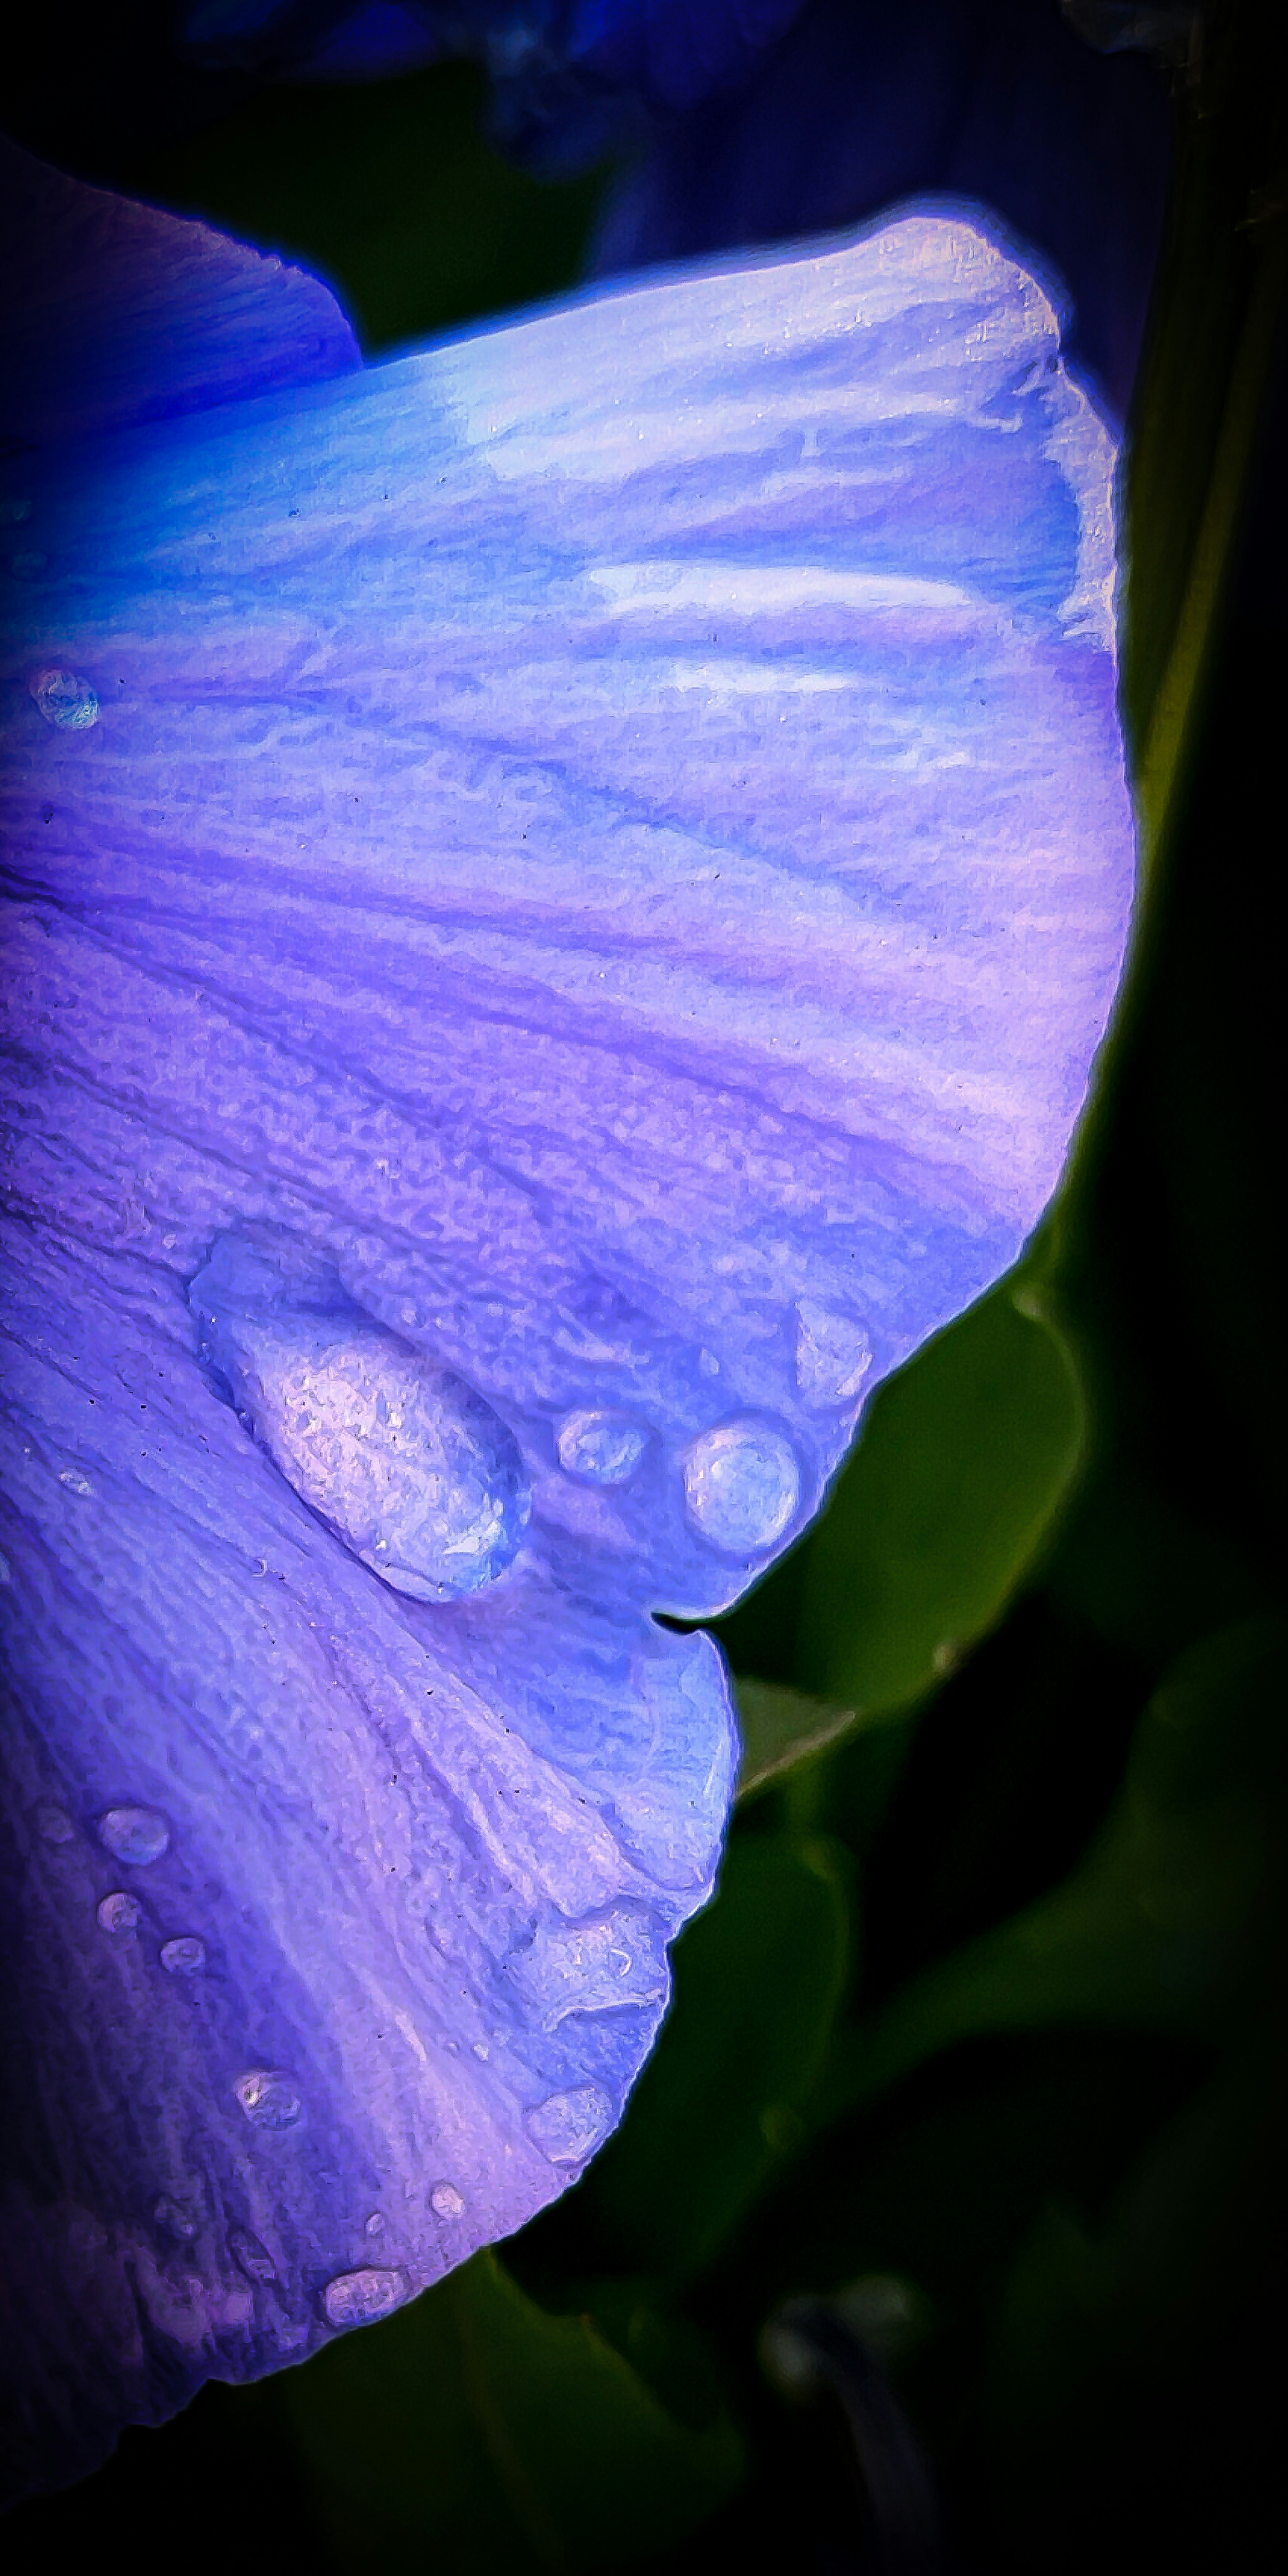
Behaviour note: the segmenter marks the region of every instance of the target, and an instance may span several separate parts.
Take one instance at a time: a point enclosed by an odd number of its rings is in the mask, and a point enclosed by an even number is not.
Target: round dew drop
[[[185,1935],[169,1940],[163,1944],[159,1953],[161,1965],[169,1974],[182,1976],[196,1973],[205,1967],[206,1955],[205,1943],[196,1935]]]
[[[683,1461],[684,1499],[692,1526],[712,1546],[733,1557],[763,1552],[775,1544],[792,1521],[800,1501],[800,1473],[795,1453],[786,1437],[770,1425],[751,1418],[732,1421],[700,1435],[690,1444]]]
[[[233,2090],[246,2118],[257,2128],[270,2132],[282,2131],[295,2125],[302,2111],[301,2098],[290,2078],[280,2070],[256,2069],[245,2073],[234,2082]]]
[[[430,2206],[437,2216],[446,2220],[459,2219],[464,2213],[465,2204],[461,2194],[450,2182],[441,2182],[433,2187],[430,2194]]]
[[[63,668],[50,667],[37,672],[29,681],[29,692],[38,710],[49,724],[63,730],[82,730],[96,723],[100,711],[97,695],[88,681],[79,675]]]
[[[132,1933],[136,1930],[141,1919],[142,1909],[137,1898],[127,1892],[117,1891],[106,1896],[97,1907],[97,1920],[102,1929],[111,1936],[118,1937]]]
[[[108,1809],[98,1821],[99,1842],[114,1858],[134,1866],[146,1866],[161,1858],[170,1846],[169,1825],[160,1811],[142,1806],[121,1806]]]
[[[556,1445],[559,1462],[565,1473],[581,1482],[613,1487],[627,1482],[638,1467],[648,1443],[648,1432],[626,1416],[608,1411],[580,1410],[568,1414],[559,1426]]]

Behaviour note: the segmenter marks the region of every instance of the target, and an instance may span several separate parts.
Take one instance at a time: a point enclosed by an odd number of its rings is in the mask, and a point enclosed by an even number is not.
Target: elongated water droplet
[[[241,2228],[235,2228],[230,2232],[229,2245],[238,2266],[252,2282],[268,2284],[276,2281],[277,2274],[273,2259],[259,2239],[249,2231]]]
[[[772,1546],[788,1527],[799,1505],[800,1481],[797,1459],[787,1438],[769,1424],[745,1417],[701,1434],[690,1446],[683,1461],[684,1496],[691,1523],[711,1545],[734,1557],[761,1552]]]
[[[207,1953],[204,1942],[196,1935],[183,1935],[167,1941],[162,1946],[159,1954],[162,1967],[171,1975],[183,1976],[197,1973],[205,1967]]]
[[[29,683],[30,694],[45,721],[61,729],[81,730],[93,725],[99,717],[99,700],[89,681],[67,669],[50,667],[35,673]]]
[[[651,2005],[665,1999],[668,1981],[662,1926],[646,1907],[621,1906],[603,1915],[570,1924],[560,1921],[537,1924],[528,1940],[511,1951],[506,1963],[510,1977],[528,2003],[537,2009],[544,2029],[556,2029],[569,2014]]]
[[[457,2220],[464,2214],[465,2203],[461,2194],[450,2182],[441,2182],[433,2187],[430,2194],[430,2205],[436,2215],[445,2220]]]
[[[137,1929],[143,1911],[137,1898],[125,1891],[116,1891],[104,1897],[97,1907],[97,1919],[102,1929],[110,1935],[118,1937],[132,1933]]]
[[[368,2217],[365,2223],[365,2234],[371,2238],[380,2236],[385,2231],[386,2221],[382,2213],[373,2211]]]
[[[82,1497],[92,1496],[93,1490],[92,1482],[82,1471],[70,1468],[60,1471],[59,1481],[70,1490]]]
[[[279,2069],[252,2069],[235,2080],[233,2090],[247,2119],[258,2128],[268,2131],[279,2131],[292,2127],[300,2117],[302,2106],[301,2098],[290,2077]]]
[[[170,1833],[166,1818],[157,1810],[143,1806],[123,1805],[108,1809],[99,1820],[97,1830],[101,1844],[114,1857],[133,1866],[146,1866],[161,1858],[169,1847]]]
[[[866,1331],[856,1318],[805,1296],[798,1301],[795,1362],[797,1383],[806,1404],[820,1408],[851,1403],[857,1395],[873,1363],[873,1352]]]
[[[324,2289],[323,2302],[329,2323],[338,2328],[371,2322],[392,2312],[408,2295],[408,2284],[404,2273],[397,2269],[360,2268],[333,2278]]]
[[[553,2094],[523,2115],[527,2131],[544,2155],[554,2164],[580,2163],[593,2152],[612,2125],[613,2107],[610,2097],[598,2085],[590,2084]]]
[[[635,1473],[648,1443],[648,1431],[622,1414],[609,1411],[579,1410],[566,1415],[557,1433],[557,1453],[563,1471],[580,1481],[605,1486],[624,1484]]]
[[[229,1386],[238,1409],[283,1474],[359,1559],[395,1589],[416,1599],[439,1602],[472,1593],[496,1578],[514,1558],[530,1513],[529,1487],[516,1443],[493,1409],[458,1377],[362,1316],[333,1280],[291,1265],[282,1250],[239,1235],[224,1236],[189,1294],[202,1325],[205,1355]]]

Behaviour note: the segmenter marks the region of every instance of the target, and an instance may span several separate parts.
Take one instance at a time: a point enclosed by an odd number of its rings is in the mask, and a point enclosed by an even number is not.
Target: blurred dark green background
[[[181,2549],[185,2567],[501,2571],[857,2569],[880,2564],[839,2408],[786,2389],[781,2304],[817,2292],[865,2332],[935,2469],[951,2567],[980,2576],[1061,2576],[1099,2564],[1251,2571],[1276,2564],[1284,2306],[1285,1332],[1282,1286],[1285,611],[1283,54],[1271,8],[1230,0],[1200,88],[1178,92],[1178,180],[1131,440],[1127,688],[1148,866],[1132,974],[1067,1191],[1021,1271],[880,1393],[826,1519],[722,1628],[744,1699],[750,1769],[718,1900],[680,1944],[675,2010],[616,2141],[557,2209],[400,2315],[253,2391],[211,2390],[163,2433],[133,2433],[86,2487],[21,2510],[8,2529],[16,2567]],[[68,109],[66,164],[301,256],[335,283],[371,352],[563,289],[576,279],[606,177],[544,187],[508,167],[481,140],[482,79],[456,65],[381,86],[237,93],[177,142]],[[49,87],[14,76],[14,130],[59,158]]]

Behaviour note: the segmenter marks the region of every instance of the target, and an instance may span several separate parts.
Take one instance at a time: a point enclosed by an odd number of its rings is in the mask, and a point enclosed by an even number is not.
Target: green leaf
[[[687,1929],[676,1949],[673,2007],[620,2128],[582,2188],[643,2262],[676,2279],[707,2263],[800,2138],[845,1981],[849,1954],[849,1891],[833,1845],[750,1831],[730,1841],[716,1901]]]
[[[1222,1631],[1178,1659],[1141,1720],[1122,1792],[1101,1837],[1066,1884],[913,1982],[854,2042],[829,2094],[829,2109],[839,2113],[891,2086],[941,2048],[983,2033],[1074,2023],[1144,2027],[1203,2036],[1220,2031],[1237,2005],[1262,1911],[1280,1859],[1285,1687],[1288,1632],[1279,1621],[1255,1621]]]
[[[782,1685],[738,1677],[734,1685],[742,1751],[735,1798],[742,1801],[783,1778],[790,1770],[827,1750],[852,1731],[858,1721],[853,1706],[834,1704]]]
[[[876,1393],[859,1442],[807,1553],[798,1661],[804,1678],[831,1699],[869,1715],[905,1706],[927,1692],[993,1624],[1050,1533],[1079,1468],[1084,1446],[1084,1411],[1070,1350],[1029,1286],[1010,1281],[975,1305]]]
[[[738,2487],[744,2467],[740,2436],[719,2404],[700,2422],[677,2420],[615,2342],[605,2339],[589,2315],[552,2316],[525,2296],[493,2252],[484,2252],[383,2324],[340,2339],[282,2384],[294,2435],[314,2484],[319,2512],[344,2564],[381,2570],[450,2568],[455,2576],[599,2575],[600,2570],[659,2562]]]

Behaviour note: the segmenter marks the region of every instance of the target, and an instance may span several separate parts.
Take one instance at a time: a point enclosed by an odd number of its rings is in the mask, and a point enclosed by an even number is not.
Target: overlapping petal
[[[6,1629],[14,1688],[8,1818],[17,1952],[9,2257],[25,2446],[38,2480],[89,2465],[122,2419],[164,2416],[206,2375],[253,2376],[392,2306],[561,2190],[613,2124],[665,2008],[667,1941],[711,1889],[734,1763],[733,1727],[716,1649],[657,1623],[725,1607],[817,1509],[869,1387],[1010,1262],[1054,1185],[1115,988],[1129,906],[1133,839],[1114,707],[1111,443],[1062,365],[1046,296],[977,219],[915,210],[880,232],[783,263],[655,283],[381,367],[192,410],[141,398],[133,427],[33,446],[10,466],[17,602],[4,686],[9,779]]]

